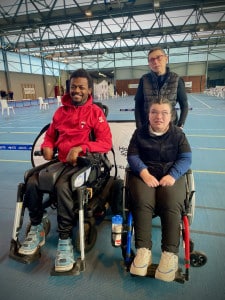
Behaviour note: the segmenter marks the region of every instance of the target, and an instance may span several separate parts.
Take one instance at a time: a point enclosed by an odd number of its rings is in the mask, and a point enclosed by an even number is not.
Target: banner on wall
[[[28,88],[24,87],[23,90],[24,90],[24,94],[26,95],[35,94],[35,88],[31,87]]]
[[[35,85],[33,84],[21,84],[23,99],[36,99],[36,92]]]

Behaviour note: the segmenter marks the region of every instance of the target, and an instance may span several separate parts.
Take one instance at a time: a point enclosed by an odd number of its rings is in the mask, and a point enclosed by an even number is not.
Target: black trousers
[[[56,198],[57,202],[57,217],[58,225],[59,237],[64,239],[70,237],[72,232],[73,226],[75,221],[75,217],[76,193],[72,192],[70,179],[72,175],[76,172],[76,167],[70,166],[72,165],[65,164],[62,172],[55,185],[54,190],[54,194]],[[32,225],[37,225],[41,223],[43,215],[42,200],[43,202],[43,192],[39,188],[39,172],[32,175],[28,180],[24,199],[25,203],[28,208],[31,222]]]
[[[173,186],[169,187],[164,187],[160,186],[155,188],[148,187],[142,180],[140,177],[135,176],[132,172],[128,172],[128,176],[127,180],[129,192],[129,200],[134,221],[135,243],[136,248],[152,248],[152,218],[155,213],[160,217],[162,234],[161,245],[162,251],[166,251],[174,253],[179,253],[180,233],[180,226],[183,206],[186,195],[185,180],[184,176],[177,180]]]

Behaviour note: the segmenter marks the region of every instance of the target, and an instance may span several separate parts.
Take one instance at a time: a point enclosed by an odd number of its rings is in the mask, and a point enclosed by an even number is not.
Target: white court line
[[[31,163],[31,161],[29,160],[12,160],[4,159],[0,159],[0,162],[5,162],[9,163],[7,162],[20,163]]]
[[[15,128],[15,127],[19,129],[26,128],[27,130],[27,126],[1,126],[2,129],[6,129]],[[41,127],[37,126],[29,126],[30,130],[31,128],[34,129],[38,129]]]
[[[195,173],[199,173],[214,174],[218,174],[225,175],[225,171],[220,171],[206,170],[191,170]]]
[[[37,134],[40,132],[13,132],[5,131],[1,131],[0,134]]]
[[[196,100],[207,107],[208,108],[212,109],[213,108],[201,100],[197,98],[197,97],[192,95],[192,98]]]
[[[215,135],[201,134],[186,134],[187,137],[195,137],[210,138],[225,138],[225,135]]]
[[[219,151],[225,151],[225,148],[217,148],[203,147],[199,147],[191,146],[192,149],[203,150]]]

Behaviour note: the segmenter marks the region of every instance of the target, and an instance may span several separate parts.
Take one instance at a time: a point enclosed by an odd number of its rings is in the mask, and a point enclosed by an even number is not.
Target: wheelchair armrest
[[[34,173],[39,171],[59,161],[57,160],[59,159],[54,159],[38,166],[34,167],[33,168],[26,171],[25,170],[24,177],[24,182],[26,182],[30,176],[32,176]]]
[[[81,167],[84,167],[91,166],[91,162],[89,158],[88,160],[88,158],[83,156],[79,156],[77,159],[77,165]]]
[[[72,175],[71,182],[73,192],[76,188],[80,187],[89,181],[89,184],[94,181],[98,179],[96,178],[101,175],[100,171],[102,164],[109,170],[111,169],[111,165],[109,161],[105,155],[100,153],[88,153],[87,156],[82,156],[77,158],[77,166],[81,168]]]
[[[89,165],[87,166],[85,166],[80,169],[76,171],[74,175],[72,175],[71,180],[72,191],[74,191],[78,188],[85,184],[86,183],[91,172],[91,166]]]
[[[186,173],[184,174],[188,175],[193,173],[192,169],[188,169]]]

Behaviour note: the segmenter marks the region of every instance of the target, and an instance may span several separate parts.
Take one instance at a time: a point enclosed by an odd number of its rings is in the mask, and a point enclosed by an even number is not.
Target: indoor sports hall
[[[32,264],[22,264],[9,258],[9,253],[15,210],[18,183],[23,181],[24,172],[31,167],[30,148],[34,140],[43,126],[49,123],[54,112],[57,108],[57,103],[50,103],[49,108],[45,110],[41,109],[36,105],[24,107],[20,105],[14,108],[15,113],[0,115],[0,188],[1,192],[0,211],[0,278],[1,299],[5,300],[24,299],[46,299],[51,300],[84,299],[115,300],[135,299],[180,300],[215,299],[220,300],[224,299],[225,289],[224,282],[225,270],[224,266],[225,256],[225,204],[224,200],[225,184],[225,102],[223,98],[205,94],[193,94],[188,94],[189,112],[184,130],[190,142],[193,153],[192,169],[194,174],[196,193],[196,201],[194,218],[191,228],[191,236],[195,245],[195,249],[204,252],[207,257],[207,263],[201,267],[191,267],[189,280],[182,284],[177,282],[167,283],[150,278],[132,277],[124,268],[121,250],[111,246],[111,214],[106,215],[105,219],[97,226],[97,239],[94,247],[86,256],[86,270],[77,276],[51,276],[50,273],[54,260],[58,235],[56,229],[56,214],[54,210],[48,209],[49,217],[51,221],[51,229],[45,245],[42,249],[42,255],[39,261]],[[126,97],[101,101],[109,108],[108,121],[134,120],[133,112],[134,102],[132,95]],[[160,257],[160,227],[157,217],[154,221],[153,236],[153,261],[157,262]],[[179,264],[183,268],[183,250],[181,244],[179,256]],[[122,130],[124,122],[120,123]],[[79,253],[75,254],[79,257]]]
[[[137,300],[180,300],[225,299],[225,121],[225,0],[28,0],[0,0],[0,300]],[[188,264],[184,240],[190,244],[182,227],[179,254],[180,277],[170,283],[147,276],[132,276],[125,266],[124,251],[127,247],[113,247],[111,238],[113,210],[110,200],[119,198],[126,187],[119,185],[107,194],[104,188],[99,197],[105,205],[93,216],[95,239],[89,252],[86,246],[87,236],[83,215],[78,215],[80,223],[76,228],[81,235],[72,234],[76,266],[84,254],[86,267],[81,272],[57,273],[54,268],[59,234],[57,230],[57,213],[56,206],[47,207],[47,219],[51,225],[44,245],[41,249],[41,257],[29,263],[24,263],[29,255],[17,256],[21,244],[30,228],[28,209],[23,205],[26,183],[24,179],[34,163],[33,146],[43,128],[50,123],[56,110],[64,104],[64,96],[75,88],[83,89],[81,84],[71,85],[71,75],[78,69],[84,69],[90,74],[89,87],[95,102],[99,102],[108,113],[107,118],[112,132],[115,161],[112,150],[107,155],[113,167],[106,163],[102,166],[103,159],[97,164],[95,176],[99,179],[105,169],[110,181],[113,174],[120,184],[126,182],[127,148],[136,124],[134,115],[135,101],[149,103],[160,96],[165,96],[175,104],[180,118],[177,126],[182,127],[192,147],[192,202],[190,234],[192,243],[190,269],[185,268]],[[160,218],[156,216],[153,220],[152,256],[153,268],[159,263],[161,255],[161,229]],[[85,214],[87,210],[93,189],[86,193]],[[123,223],[122,238],[133,227]],[[131,241],[131,259],[135,254],[134,237]],[[91,187],[77,181],[86,192]],[[35,162],[43,162],[43,158],[35,156]],[[81,126],[87,122],[82,120]]]

